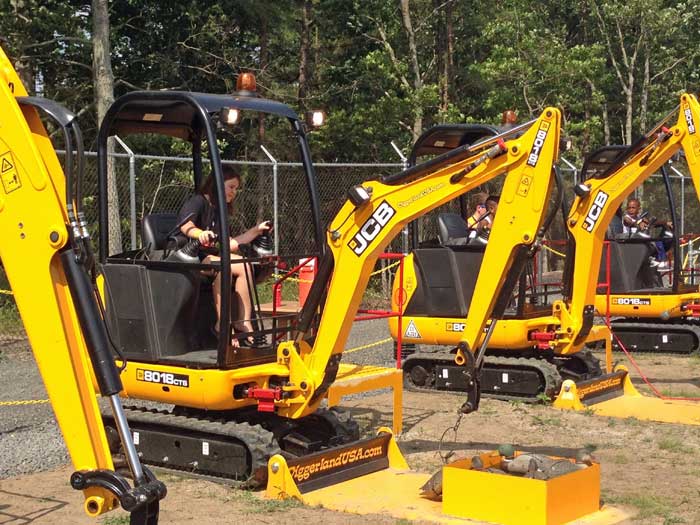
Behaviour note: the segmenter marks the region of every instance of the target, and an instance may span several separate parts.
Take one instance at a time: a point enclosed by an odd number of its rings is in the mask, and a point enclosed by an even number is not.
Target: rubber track
[[[247,449],[250,456],[250,476],[244,483],[247,487],[254,488],[260,483],[256,483],[255,473],[263,469],[266,474],[268,460],[272,455],[280,453],[280,449],[274,437],[272,432],[266,430],[260,425],[253,425],[246,423],[239,423],[223,420],[198,418],[193,416],[176,415],[164,410],[149,409],[141,407],[127,406],[124,409],[129,424],[136,423],[148,424],[151,428],[161,426],[169,432],[179,429],[232,439],[243,443]],[[228,475],[217,472],[199,471],[198,475],[236,480]],[[184,473],[188,473],[186,469],[175,466],[150,461],[147,463]]]
[[[657,349],[640,350],[646,353],[675,354],[688,354],[700,351],[700,325],[694,323],[680,322],[657,323],[633,321],[629,321],[622,319],[616,319],[611,322],[613,332],[617,331],[622,332],[631,332],[630,328],[643,333],[654,333],[667,331],[682,332],[690,332],[694,334],[697,342],[695,347],[689,350],[685,350],[676,352],[667,352]]]
[[[544,388],[540,391],[549,397],[553,397],[558,391],[563,380],[556,366],[543,359],[527,358],[515,358],[487,356],[485,360],[484,366],[492,365],[493,368],[504,369],[524,369],[533,368],[539,371],[540,377],[544,378]],[[527,397],[519,395],[511,395],[482,391],[482,396],[488,398],[510,401],[532,402],[532,403],[541,401],[539,397]]]
[[[561,384],[562,379],[555,365],[541,359],[529,358],[517,358],[486,356],[484,366],[493,365],[500,369],[508,368],[521,370],[526,368],[535,369],[539,372],[540,377],[544,379],[544,388],[540,390],[549,395],[556,392]],[[433,353],[414,353],[406,360],[420,359],[454,365],[454,354],[443,352]],[[482,397],[502,400],[528,402],[533,403],[541,400],[537,397],[529,397],[518,395],[512,395],[482,391]],[[421,392],[442,393],[451,391],[419,387],[413,384],[404,373],[404,386],[408,391]],[[462,393],[462,390],[455,390],[454,393]]]

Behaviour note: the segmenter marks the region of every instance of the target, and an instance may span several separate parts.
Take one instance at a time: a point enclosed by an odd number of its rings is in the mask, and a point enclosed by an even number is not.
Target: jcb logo
[[[350,241],[348,245],[356,255],[360,256],[366,250],[369,245],[377,236],[395,214],[395,210],[384,200],[377,208],[369,219],[367,219],[358,232]]]
[[[690,107],[686,105],[684,109],[684,114],[688,128],[689,132],[689,134],[694,134],[696,130],[692,114]]]
[[[609,197],[606,193],[599,191],[594,200],[582,225],[583,229],[589,232],[592,232]]]
[[[549,127],[549,123],[545,122],[542,122],[538,130],[532,147],[530,153],[528,157],[527,165],[535,167],[538,161],[540,154],[548,133]]]
[[[187,375],[162,372],[144,369],[137,369],[136,379],[139,381],[184,387],[189,387],[189,378]]]

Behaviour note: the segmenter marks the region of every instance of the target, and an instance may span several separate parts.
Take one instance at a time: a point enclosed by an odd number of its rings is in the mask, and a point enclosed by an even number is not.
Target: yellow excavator
[[[7,57],[0,52],[0,137],[3,190],[0,194],[0,222],[6,238],[0,245],[0,254],[57,419],[76,470],[70,485],[84,492],[86,513],[95,517],[120,505],[131,513],[131,523],[157,523],[158,503],[167,490],[141,462],[217,478],[263,482],[269,457],[278,452],[291,458],[356,439],[356,427],[320,407],[336,378],[347,336],[375,262],[391,238],[413,219],[500,174],[506,173],[500,214],[511,226],[494,232],[493,239],[509,257],[487,252],[485,262],[507,281],[521,272],[519,267],[537,239],[552,186],[552,167],[558,158],[561,115],[556,108],[546,108],[539,118],[476,145],[460,147],[419,166],[352,187],[346,201],[324,233],[320,227],[318,195],[304,125],[290,107],[245,93],[219,95],[185,92],[132,92],[116,100],[106,114],[98,135],[100,240],[98,257],[94,254],[82,208],[83,144],[74,114],[50,100],[27,96]],[[223,293],[220,309],[221,337],[213,343],[197,336],[207,325],[199,296],[212,287],[203,277],[220,271],[222,291],[231,289],[230,254],[222,249],[219,264],[203,264],[182,258],[191,254],[172,237],[182,222],[168,215],[143,226],[153,237],[140,248],[110,255],[107,170],[108,137],[149,133],[182,140],[191,146],[196,186],[210,170],[220,214],[219,239],[228,236],[220,144],[216,133],[236,126],[241,115],[264,113],[281,117],[289,123],[303,163],[320,258],[318,273],[290,337],[281,337],[276,328],[257,330],[271,338],[252,347],[230,345],[232,294]],[[505,301],[503,281],[483,278],[477,282],[480,320],[460,343],[454,359],[468,388],[462,412],[478,410],[480,391],[479,369],[483,356],[477,342],[493,311]],[[63,170],[39,117],[40,112],[62,130],[67,151]],[[121,397],[166,403],[175,407],[171,412],[122,407]],[[375,447],[360,449],[349,466],[364,468],[365,460],[376,463]],[[112,454],[119,454],[129,468],[127,477],[115,470]],[[108,400],[111,410],[102,419],[95,393]],[[252,255],[236,261],[241,264],[264,262],[270,255]]]
[[[618,339],[628,350],[688,354],[700,351],[700,288],[691,271],[684,269],[679,238],[668,225],[668,219],[673,224],[679,224],[667,164],[660,169],[668,200],[668,214],[664,220],[658,221],[653,217],[645,216],[650,225],[646,228],[633,227],[624,232],[619,218],[614,218],[608,237],[608,244],[601,263],[599,282],[610,284],[599,288],[595,303],[596,309],[600,314],[609,316],[611,325],[617,337],[613,344],[614,349],[619,345]],[[609,168],[623,151],[622,146],[610,146],[599,149],[589,156],[582,169],[582,176],[588,178]],[[657,262],[659,253],[668,249],[673,254],[672,265]],[[682,109],[684,116],[694,125],[690,104],[685,104]]]
[[[408,355],[403,363],[405,383],[409,388],[424,390],[461,391],[465,385],[455,380],[454,355],[464,336],[476,339],[489,350],[481,375],[483,394],[508,399],[535,400],[542,396],[555,397],[565,379],[602,385],[607,379],[597,362],[585,349],[586,344],[595,341],[610,342],[608,327],[593,324],[597,306],[602,314],[596,294],[606,231],[625,197],[639,184],[658,170],[679,150],[683,152],[696,188],[700,182],[700,148],[695,125],[700,115],[697,99],[692,94],[683,94],[678,108],[634,144],[617,152],[614,160],[575,187],[576,196],[566,219],[568,241],[561,298],[549,304],[528,304],[523,301],[525,286],[518,288],[518,299],[481,339],[475,335],[482,327],[470,325],[472,311],[479,312],[481,295],[472,288],[475,276],[482,280],[483,268],[492,268],[484,259],[490,250],[500,251],[498,243],[489,237],[488,243],[470,241],[465,228],[463,235],[448,239],[440,246],[430,245],[413,250],[406,259],[403,283],[404,295],[398,295],[399,279],[394,281],[393,308],[403,312],[401,335],[403,342],[453,347],[453,351],[421,351]],[[492,235],[509,224],[501,217],[500,206],[493,223]],[[395,340],[399,337],[398,318],[389,319],[390,330]],[[672,128],[670,121],[677,113],[679,118]],[[647,240],[626,240],[630,244],[651,241]],[[606,395],[606,388],[598,392]]]

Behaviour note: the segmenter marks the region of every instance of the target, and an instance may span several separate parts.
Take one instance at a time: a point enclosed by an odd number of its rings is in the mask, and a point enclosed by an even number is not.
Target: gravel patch
[[[50,470],[69,461],[69,457],[50,404],[41,404],[10,406],[0,406],[0,479],[30,473]],[[46,399],[47,395],[31,351],[23,345],[17,345],[10,350],[6,347],[0,355],[0,401],[31,400]],[[356,322],[351,331],[346,348],[351,349],[377,342],[389,337],[386,319]],[[365,365],[369,364],[391,367],[395,366],[393,346],[392,342],[385,343],[345,354],[343,362]],[[128,404],[163,407],[158,404],[128,400]],[[364,397],[381,393],[376,391],[349,397]]]

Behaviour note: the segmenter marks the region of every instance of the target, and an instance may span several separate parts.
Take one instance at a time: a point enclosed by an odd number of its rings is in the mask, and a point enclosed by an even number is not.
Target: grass
[[[283,500],[271,500],[259,498],[252,492],[241,490],[234,491],[236,501],[246,506],[245,512],[249,514],[262,514],[276,512],[284,512],[294,508],[302,507],[302,503],[295,499],[291,498]]]
[[[551,404],[552,400],[546,393],[541,393],[537,395],[537,399],[539,403],[543,405],[547,405]]]
[[[656,517],[662,517],[665,524],[680,523],[684,521],[677,521],[680,519],[672,514],[673,508],[666,499],[661,497],[647,494],[626,494],[628,495],[610,496],[604,498],[606,503],[628,505],[632,506],[638,509],[638,513],[633,519],[636,521],[648,520]]]
[[[528,410],[525,408],[525,404],[522,401],[514,400],[510,400],[509,403],[515,412],[525,412]]]
[[[561,418],[557,417],[547,416],[540,416],[536,415],[532,417],[533,423],[540,426],[546,426],[561,427],[563,424]]]
[[[676,390],[669,388],[664,388],[660,390],[660,391],[663,396],[670,397],[676,397],[687,398],[700,399],[700,393],[696,390],[692,391],[688,391],[684,389]]]
[[[115,515],[106,517],[102,522],[103,525],[130,525],[130,518],[129,514],[121,514],[119,515]]]
[[[669,437],[661,439],[657,443],[659,449],[671,452],[678,453],[693,453],[694,451],[693,447],[688,446],[685,441],[679,438],[675,437]]]

